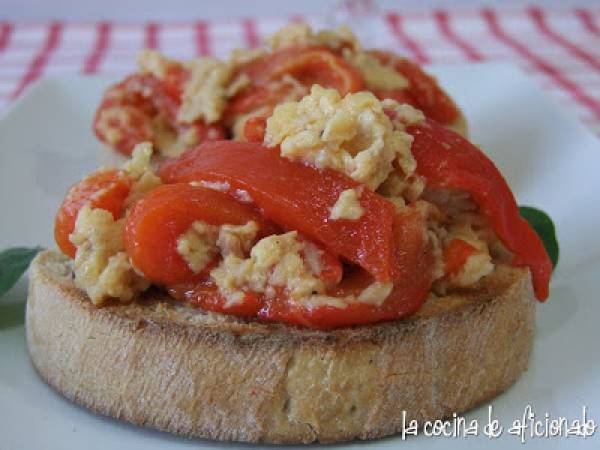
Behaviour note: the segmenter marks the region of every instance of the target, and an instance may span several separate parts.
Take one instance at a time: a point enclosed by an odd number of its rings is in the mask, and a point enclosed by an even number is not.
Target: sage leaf
[[[4,295],[19,279],[29,266],[30,263],[37,253],[43,249],[40,247],[31,248],[21,247],[16,247],[14,248],[10,248],[0,252],[0,297]]]

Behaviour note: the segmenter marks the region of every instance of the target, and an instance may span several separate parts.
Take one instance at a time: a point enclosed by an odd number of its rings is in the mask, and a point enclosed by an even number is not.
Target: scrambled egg
[[[412,167],[416,167],[410,149],[412,137],[401,129],[396,129],[384,111],[382,103],[372,94],[368,92],[349,94],[342,99],[336,90],[323,88],[314,84],[310,94],[298,102],[289,102],[276,107],[273,114],[267,121],[265,144],[269,146],[280,144],[281,155],[291,160],[307,162],[319,168],[330,168],[343,173],[374,190],[394,171],[394,162],[400,163],[409,168],[405,161],[411,161]],[[412,172],[403,174],[409,176]]]
[[[133,206],[136,202],[149,192],[162,184],[161,180],[155,173],[151,165],[151,159],[153,152],[152,145],[147,142],[139,144],[135,147],[130,160],[123,165],[123,169],[128,173],[129,177],[134,181],[129,194],[125,201],[126,208]]]
[[[178,129],[173,128],[163,115],[157,115],[152,122],[153,139],[161,156],[173,158],[179,156],[186,150],[194,146],[200,142],[200,137],[197,128],[192,126],[188,127],[181,127]]]
[[[476,253],[469,256],[467,260],[458,273],[450,277],[449,282],[450,286],[455,287],[466,287],[474,284],[485,276],[490,274],[494,269],[494,265],[487,244],[473,229],[471,223],[467,222],[457,221],[450,226],[444,240],[447,245],[454,239],[461,239],[471,245],[476,249]]]
[[[282,49],[287,47],[307,45],[319,45],[328,47],[336,50],[343,47],[347,47],[355,49],[359,48],[358,40],[349,27],[344,26],[340,27],[336,30],[323,30],[317,33],[313,32],[310,26],[302,23],[293,23],[279,30],[266,40],[267,43],[271,49],[276,50]]]
[[[230,62],[226,62],[213,58],[207,57],[193,60],[186,63],[186,67],[189,71],[189,76],[183,87],[182,100],[177,119],[181,123],[191,123],[201,118],[208,123],[212,123],[220,120],[228,98],[232,96],[251,83],[247,76],[241,76],[232,80],[233,66]],[[170,66],[177,63],[153,50],[144,50],[138,57],[138,68],[141,73],[149,73],[160,79],[165,77]]]
[[[258,224],[254,221],[250,221],[243,225],[223,225],[220,227],[219,234],[216,244],[219,248],[223,256],[233,255],[240,256],[248,254],[250,251],[256,239],[259,229]]]
[[[204,119],[208,124],[219,120],[226,106],[226,101],[228,93],[227,87],[231,77],[231,66],[227,63],[214,58],[207,57],[191,61],[188,65],[190,69],[190,76],[184,87],[182,102],[178,114],[178,120],[183,123],[190,123],[200,118]]]
[[[388,283],[374,282],[363,290],[358,296],[350,295],[343,297],[333,297],[325,295],[313,295],[301,301],[305,306],[314,308],[324,306],[331,306],[343,309],[353,304],[365,304],[379,307],[383,304],[393,290],[393,283]]]
[[[313,273],[305,262],[301,254],[304,248],[304,243],[298,240],[296,230],[282,235],[271,235],[260,240],[251,249],[249,258],[231,253],[226,256],[218,267],[212,271],[211,275],[222,293],[227,300],[226,307],[238,303],[243,299],[244,291],[249,290],[271,297],[275,296],[276,292],[275,288],[280,288],[286,290],[291,298],[301,300],[309,297],[314,294],[324,293],[326,285]]]
[[[455,212],[462,210],[468,204],[462,196],[443,192],[435,195],[437,199],[436,204],[420,199],[417,204],[422,214],[427,220],[427,237],[431,247],[434,259],[432,273],[432,277],[434,281],[433,290],[440,295],[445,295],[448,289],[468,287],[476,283],[481,279],[493,272],[495,266],[489,248],[499,242],[492,230],[486,225],[479,214],[471,212]],[[444,260],[444,250],[456,239],[461,239],[474,247],[475,253],[469,256],[458,272],[448,275]],[[446,211],[442,211],[437,202],[441,198],[445,199],[444,205]]]
[[[135,272],[124,250],[123,237],[124,219],[115,221],[111,213],[102,209],[93,209],[85,205],[80,211],[76,220],[75,229],[69,238],[76,248],[74,264],[75,283],[86,292],[94,305],[100,305],[110,298],[115,298],[125,302],[130,301],[150,286],[150,282]]]
[[[153,134],[153,125],[146,114],[142,111],[135,107],[122,105],[117,103],[115,106],[104,107],[99,110],[99,116],[96,124],[97,130],[101,133],[108,144],[115,146],[119,145],[120,143],[133,128],[141,135],[150,138]],[[112,90],[114,94],[114,98],[118,98],[122,93],[116,88]]]
[[[428,189],[423,196],[425,200],[420,202],[429,206],[429,211],[436,211],[433,221],[429,221],[430,227],[431,241],[438,250],[436,256],[436,279],[435,290],[443,294],[448,288],[457,287],[466,287],[474,284],[493,271],[495,266],[490,248],[498,250],[500,254],[494,252],[493,256],[500,260],[511,260],[509,256],[494,233],[478,211],[477,206],[473,201],[468,193],[443,189]],[[476,252],[469,257],[459,272],[449,277],[442,278],[444,274],[443,251],[455,239],[461,239],[475,248]]]
[[[139,53],[137,59],[138,71],[143,74],[150,74],[162,80],[167,74],[169,67],[178,64],[177,62],[166,57],[157,51],[149,49],[145,49]]]
[[[368,90],[375,89],[387,90],[404,89],[409,86],[409,81],[392,67],[384,65],[377,58],[370,54],[362,51],[352,51],[346,48],[343,53],[344,58],[360,71],[364,78]]]
[[[219,251],[216,243],[219,232],[219,227],[210,225],[202,221],[194,221],[188,231],[181,235],[177,241],[177,251],[187,263],[194,273],[198,274],[218,255]]]
[[[286,92],[285,96],[279,101],[282,103],[289,101],[295,101],[305,96],[308,92],[307,88],[290,75],[286,74],[279,80],[271,82],[270,86],[273,91],[281,91]],[[244,128],[247,121],[252,118],[257,117],[267,117],[271,115],[273,111],[273,106],[263,106],[244,114],[238,115],[235,119],[232,128],[234,140],[244,140]]]
[[[199,273],[216,257],[220,254],[226,257],[230,255],[241,257],[248,253],[252,247],[259,229],[256,222],[250,221],[243,225],[233,225],[227,224],[219,226],[210,225],[202,221],[195,221],[185,233],[180,236],[177,242],[177,251],[187,263],[194,273]]]
[[[287,47],[313,45],[324,46],[336,51],[341,49],[343,57],[361,72],[369,89],[403,89],[409,86],[408,80],[391,67],[385,66],[375,57],[366,52],[362,51],[357,38],[349,27],[343,26],[335,30],[323,30],[315,33],[308,24],[297,23],[288,25],[272,35],[266,42],[272,50],[279,50]]]
[[[132,300],[135,296],[149,287],[150,283],[134,270],[124,249],[123,238],[125,219],[115,220],[110,212],[99,208],[93,209],[85,205],[79,212],[76,220],[74,232],[69,237],[76,249],[74,264],[75,281],[78,286],[86,292],[94,304],[101,305],[109,298],[115,298],[125,302]],[[155,174],[150,162],[153,151],[150,143],[141,143],[136,146],[130,159],[123,165],[123,169],[132,181],[132,187],[124,203],[127,209],[131,208],[139,199],[162,183],[159,177]]]
[[[228,192],[230,188],[230,184],[226,182],[212,182],[201,180],[203,181],[193,181],[189,183],[191,186],[198,187],[202,187],[213,190],[221,192]]]
[[[409,177],[405,177],[401,173],[393,172],[381,185],[378,189],[377,192],[385,197],[390,201],[398,208],[403,208],[407,202],[414,202],[420,198],[425,188],[425,179],[418,175],[413,175]]]
[[[393,287],[393,283],[388,283],[374,282],[362,291],[356,300],[356,302],[369,304],[380,307],[392,291]]]
[[[385,109],[393,113],[392,123],[396,129],[404,129],[406,126],[420,124],[425,120],[425,116],[423,112],[408,104],[401,104],[392,99],[384,99],[381,103],[384,108]]]
[[[364,210],[360,204],[359,195],[355,189],[348,189],[341,192],[336,202],[332,208],[329,218],[333,220],[345,219],[346,220],[357,220],[364,214]]]
[[[252,49],[244,48],[237,48],[233,49],[230,55],[230,63],[236,67],[244,65],[251,62],[264,55],[265,51],[259,48]]]
[[[226,97],[230,98],[234,96],[239,92],[240,92],[251,84],[251,79],[247,74],[243,73],[232,80],[231,83],[227,86],[226,93]]]
[[[242,301],[246,292],[251,291],[270,297],[276,296],[278,290],[284,290],[291,300],[307,307],[330,306],[344,308],[353,303],[362,303],[380,306],[392,291],[393,284],[376,282],[367,287],[356,297],[351,295],[339,298],[326,295],[327,285],[319,278],[322,268],[320,259],[321,251],[312,243],[300,241],[295,230],[281,235],[271,235],[260,240],[251,248],[249,258],[244,258],[241,252],[227,254],[219,266],[210,273],[221,293],[226,299],[226,308]]]

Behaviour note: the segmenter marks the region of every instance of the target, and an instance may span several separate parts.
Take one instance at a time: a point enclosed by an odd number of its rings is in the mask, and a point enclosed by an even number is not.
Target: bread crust
[[[475,289],[428,301],[419,313],[406,320],[322,332],[278,324],[267,324],[195,310],[152,291],[135,303],[97,308],[73,285],[69,263],[56,252],[46,251],[37,256],[31,267],[26,319],[27,337],[31,359],[38,373],[50,386],[69,399],[99,413],[136,424],[191,437],[253,442],[286,443],[333,442],[381,437],[402,431],[402,410],[407,411],[406,420],[432,420],[464,412],[498,395],[514,383],[528,365],[534,330],[534,301],[528,269],[500,266]]]

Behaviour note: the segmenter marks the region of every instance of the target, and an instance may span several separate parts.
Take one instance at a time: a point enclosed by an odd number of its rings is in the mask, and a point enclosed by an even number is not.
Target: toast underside
[[[96,308],[73,283],[68,262],[56,252],[45,251],[32,262],[26,320],[30,355],[37,372],[50,386],[69,399],[99,413],[139,425],[192,437],[255,442],[286,443],[330,442],[381,437],[402,431],[402,411],[406,411],[406,420],[433,420],[469,410],[506,390],[527,367],[533,341],[535,304],[528,269],[500,266],[474,289],[429,300],[417,314],[406,320],[322,332],[278,324],[268,324],[192,309],[153,290],[134,303]]]

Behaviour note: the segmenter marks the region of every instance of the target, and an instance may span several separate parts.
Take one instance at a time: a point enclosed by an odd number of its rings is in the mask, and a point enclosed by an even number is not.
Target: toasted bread
[[[375,438],[399,432],[402,428],[402,411],[406,411],[406,420],[431,420],[462,412],[488,401],[508,388],[527,367],[533,341],[535,304],[528,269],[500,266],[474,288],[429,300],[417,314],[404,320],[323,332],[280,324],[269,324],[201,311],[175,301],[155,290],[132,303],[95,307],[73,283],[69,261],[54,251],[38,254],[31,267],[27,317],[27,338],[32,362],[42,378],[65,397],[98,413],[140,425],[192,437],[254,442],[285,443],[329,442]]]

